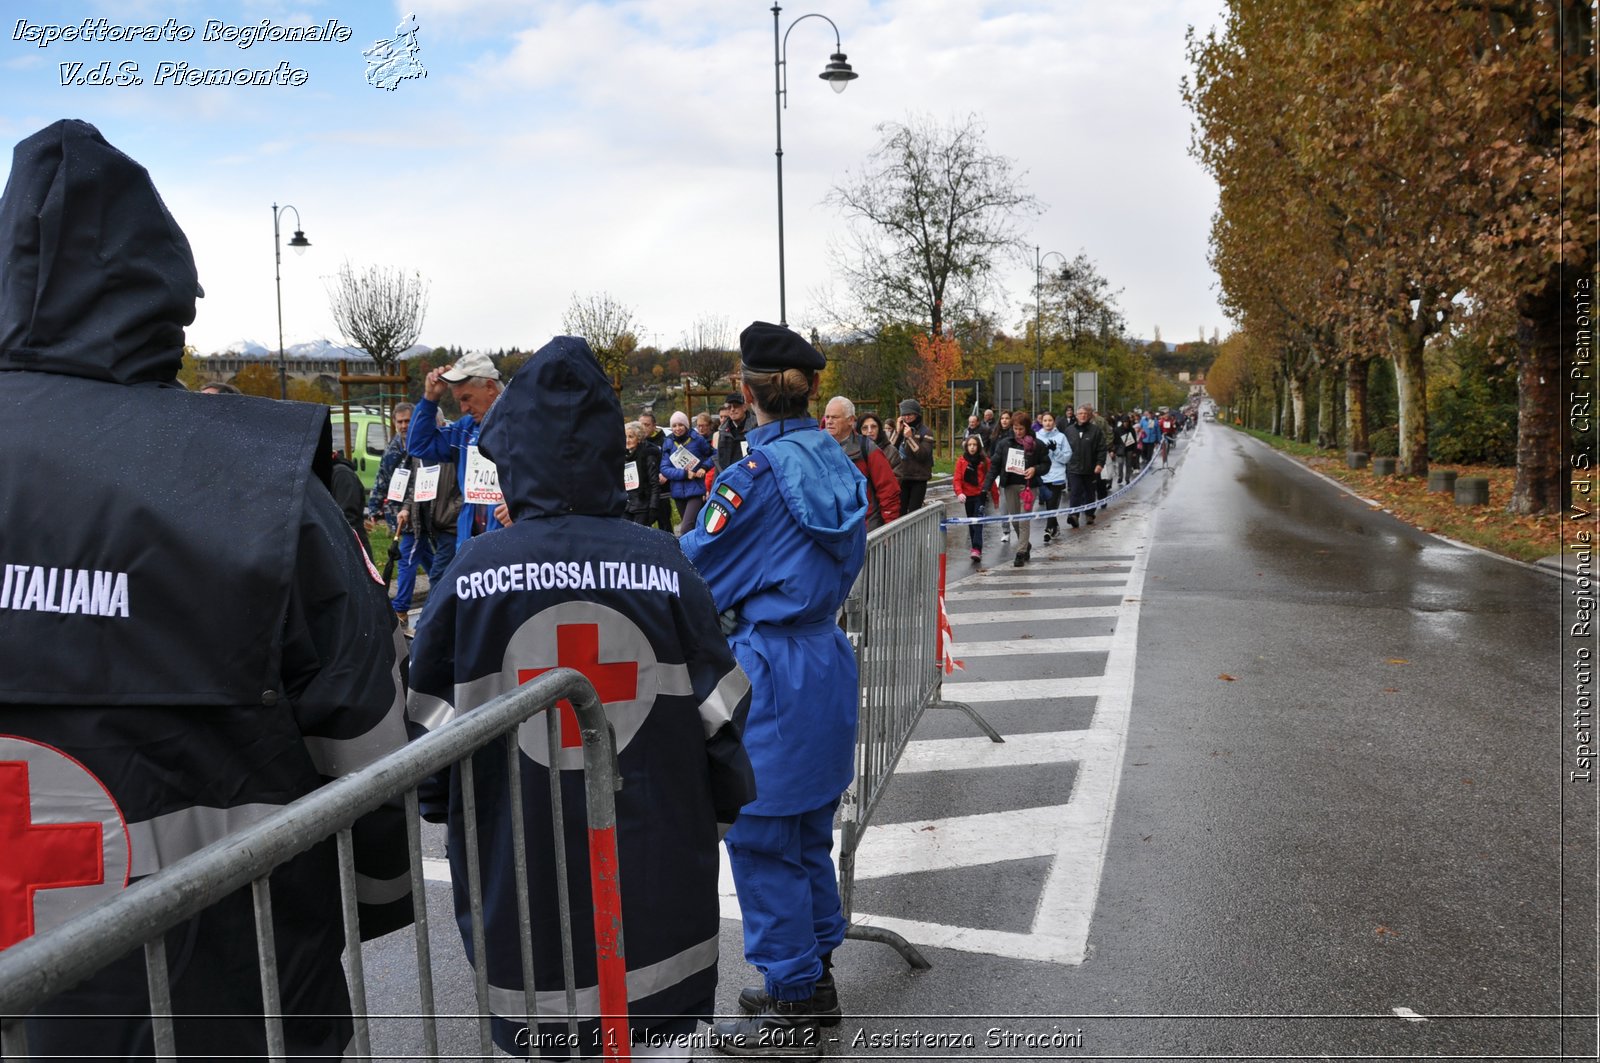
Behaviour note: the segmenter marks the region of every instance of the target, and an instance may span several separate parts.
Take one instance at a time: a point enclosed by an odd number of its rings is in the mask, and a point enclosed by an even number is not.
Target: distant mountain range
[[[343,346],[324,339],[287,346],[285,354],[288,359],[309,359],[366,358],[365,352],[357,348]],[[200,357],[222,356],[275,357],[275,349],[248,339],[239,339],[216,352],[201,352]],[[434,348],[430,345],[416,344],[402,353],[401,358],[410,358],[420,354],[431,352]]]

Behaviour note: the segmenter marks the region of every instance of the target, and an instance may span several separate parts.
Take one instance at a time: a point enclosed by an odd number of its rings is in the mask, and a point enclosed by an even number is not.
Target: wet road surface
[[[950,530],[950,615],[965,668],[946,684],[946,698],[967,700],[1008,738],[996,747],[953,711],[927,714],[862,849],[857,915],[901,927],[934,964],[914,972],[886,945],[849,940],[835,958],[845,1016],[830,1058],[1221,1058],[1594,1055],[1594,791],[1565,789],[1559,579],[1420,534],[1244,436],[1210,424],[1183,445],[1179,471],[1151,475],[1094,526],[1044,548],[1036,526],[1032,564],[1013,570],[1010,547],[990,531],[981,566],[966,567],[966,531]],[[435,969],[450,1011],[471,1012],[471,986],[449,918],[448,887],[434,886]],[[391,1012],[416,998],[408,937],[371,947]],[[721,1006],[748,982],[737,921],[724,919]],[[447,1042],[472,1056],[475,1022],[458,1021]]]

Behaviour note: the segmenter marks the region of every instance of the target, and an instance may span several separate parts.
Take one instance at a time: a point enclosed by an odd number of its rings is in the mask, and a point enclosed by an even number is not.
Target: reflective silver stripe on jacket
[[[626,972],[627,994],[630,1001],[643,999],[669,988],[718,962],[718,937],[713,937],[654,964]],[[525,1007],[523,991],[490,984],[489,989],[489,1006],[492,1014],[511,1021],[522,1022]],[[546,990],[536,993],[536,1006],[541,1019],[565,1019],[567,1012],[566,993],[561,990]],[[599,990],[597,985],[578,987],[576,999],[579,1016],[597,1017],[599,1010]]]
[[[304,741],[313,763],[320,774],[335,778],[355,772],[387,754],[403,747],[408,741],[405,725],[406,711],[406,693],[400,674],[400,664],[408,653],[403,637],[396,628],[393,637],[397,642],[391,674],[393,700],[383,719],[360,735],[344,739],[305,735]]]
[[[446,724],[456,716],[454,705],[443,699],[413,690],[409,693],[407,701],[408,709],[407,714],[410,721],[430,732]]]
[[[701,704],[699,710],[705,734],[709,738],[731,721],[739,703],[751,689],[751,683],[739,665],[735,664],[733,668],[723,676],[714,690]]]
[[[638,681],[641,689],[648,689],[653,682],[657,694],[692,696],[694,692],[687,665],[682,663],[656,662],[653,666],[645,665],[640,666]],[[499,695],[518,687],[504,672],[495,672],[454,686],[454,704],[469,709],[482,705]],[[412,692],[412,720],[419,723],[417,712],[419,699],[427,696]]]
[[[389,903],[411,895],[411,881],[410,872],[408,871],[392,879],[379,879],[358,873],[355,875],[357,898],[361,904],[378,905]]]
[[[197,806],[168,813],[147,820],[127,823],[131,851],[130,876],[135,877],[148,875],[265,818],[284,806],[259,803],[223,808]]]

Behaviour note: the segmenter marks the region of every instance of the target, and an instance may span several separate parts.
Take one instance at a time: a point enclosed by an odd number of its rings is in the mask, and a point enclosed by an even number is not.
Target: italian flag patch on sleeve
[[[727,501],[727,502],[732,509],[737,510],[742,504],[742,497],[730,487],[725,485],[719,485],[716,489],[716,494]]]
[[[715,502],[709,502],[706,506],[702,520],[702,528],[708,534],[716,535],[727,526],[729,514],[721,505]]]

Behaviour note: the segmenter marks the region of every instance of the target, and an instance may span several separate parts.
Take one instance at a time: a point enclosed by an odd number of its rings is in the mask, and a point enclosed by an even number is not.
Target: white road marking
[[[1038,575],[1120,567],[1125,571],[1135,558],[1131,554],[1126,556],[1116,555],[1106,555],[1094,560],[1049,557],[1047,569],[1037,568],[1023,570],[1026,578]],[[974,576],[975,579],[993,578],[994,569],[989,569]],[[1068,544],[1064,538],[1059,545],[1064,547]],[[1045,548],[1041,541],[1041,549]]]
[[[1102,675],[1091,676],[1051,679],[945,682],[945,692],[948,700],[972,703],[984,703],[1049,700],[1072,697],[1099,696],[1106,684]],[[962,647],[958,640],[951,645],[952,653],[959,658]]]
[[[961,625],[1081,619],[1114,618],[1120,616],[1123,607],[1118,605],[1069,607],[1053,609],[1036,609],[990,612],[962,612],[952,609],[947,612],[956,631],[956,647],[961,645]],[[1112,588],[1111,593],[1121,595],[1122,591]]]
[[[855,916],[855,922],[896,932],[918,945],[1062,965],[1075,965],[1083,963],[1084,953],[1078,941],[1087,939],[1087,923],[1080,927],[1064,927],[1066,934],[1050,935],[1034,932],[1020,933],[987,929],[958,927],[869,914]]]
[[[1111,646],[1111,635],[1093,636],[982,641],[963,642],[959,635],[950,642],[953,652],[959,649],[958,657],[970,657],[1033,654],[1090,653],[1106,653]]]
[[[425,880],[439,882],[450,883],[452,879],[448,860],[437,858],[423,858],[421,862],[423,866],[423,875]]]
[[[1088,729],[1007,736],[1005,743],[994,743],[985,739],[961,738],[916,741],[909,743],[896,767],[897,773],[1023,766],[1084,760],[1093,757],[1108,757],[1114,747],[1114,736]]]
[[[950,591],[946,593],[946,602],[979,601],[1050,600],[1064,600],[1076,597],[1119,594],[1126,585],[1125,580],[1107,580],[1103,582],[1058,585],[1046,588],[1018,589],[1014,590],[1001,585],[992,585],[986,589],[976,590]]]
[[[1068,586],[1090,580],[1120,578],[1125,577],[1130,571],[1130,563],[1102,566],[1096,568],[1058,571],[1050,561],[1019,570],[1009,565],[999,564],[961,581],[958,588],[977,586],[1001,586],[1023,588]]]
[[[1107,852],[1125,754],[1132,705],[1141,593],[1148,564],[1148,551],[1138,553],[1129,577],[1128,596],[1132,600],[1118,621],[1090,729],[1111,736],[1112,744],[1103,757],[1086,758],[1080,765],[1071,801],[1061,823],[1063,844],[1046,882],[1033,923],[1034,932],[1067,937],[1079,950],[1077,963],[1087,956],[1087,937]],[[1142,537],[1148,542],[1149,521],[1140,520]]]
[[[1148,561],[1150,515],[1140,508],[1129,512],[1108,535],[1138,544],[1123,587],[1089,588],[1076,581],[1046,588],[1038,570],[1013,583],[1000,568],[962,582],[958,600],[983,599],[998,605],[1012,589],[1062,596],[1110,591],[1122,600],[1120,606],[952,613],[954,655],[980,657],[1014,653],[1105,652],[1105,674],[1081,678],[1025,681],[947,680],[946,698],[976,704],[1089,695],[1098,697],[1089,729],[1009,736],[1003,745],[972,737],[910,742],[896,770],[917,772],[1072,763],[1077,771],[1069,803],[1047,809],[1042,821],[1033,809],[868,829],[857,854],[857,879],[975,864],[1023,858],[1043,852],[1053,859],[1027,934],[956,926],[863,912],[852,913],[858,923],[894,930],[916,944],[1068,965],[1082,964],[1107,852],[1131,713],[1140,602]],[[1116,618],[1113,635],[1076,638],[982,640],[985,624],[1086,618]],[[906,828],[929,827],[937,840],[905,835]],[[724,897],[724,916],[738,907]]]

